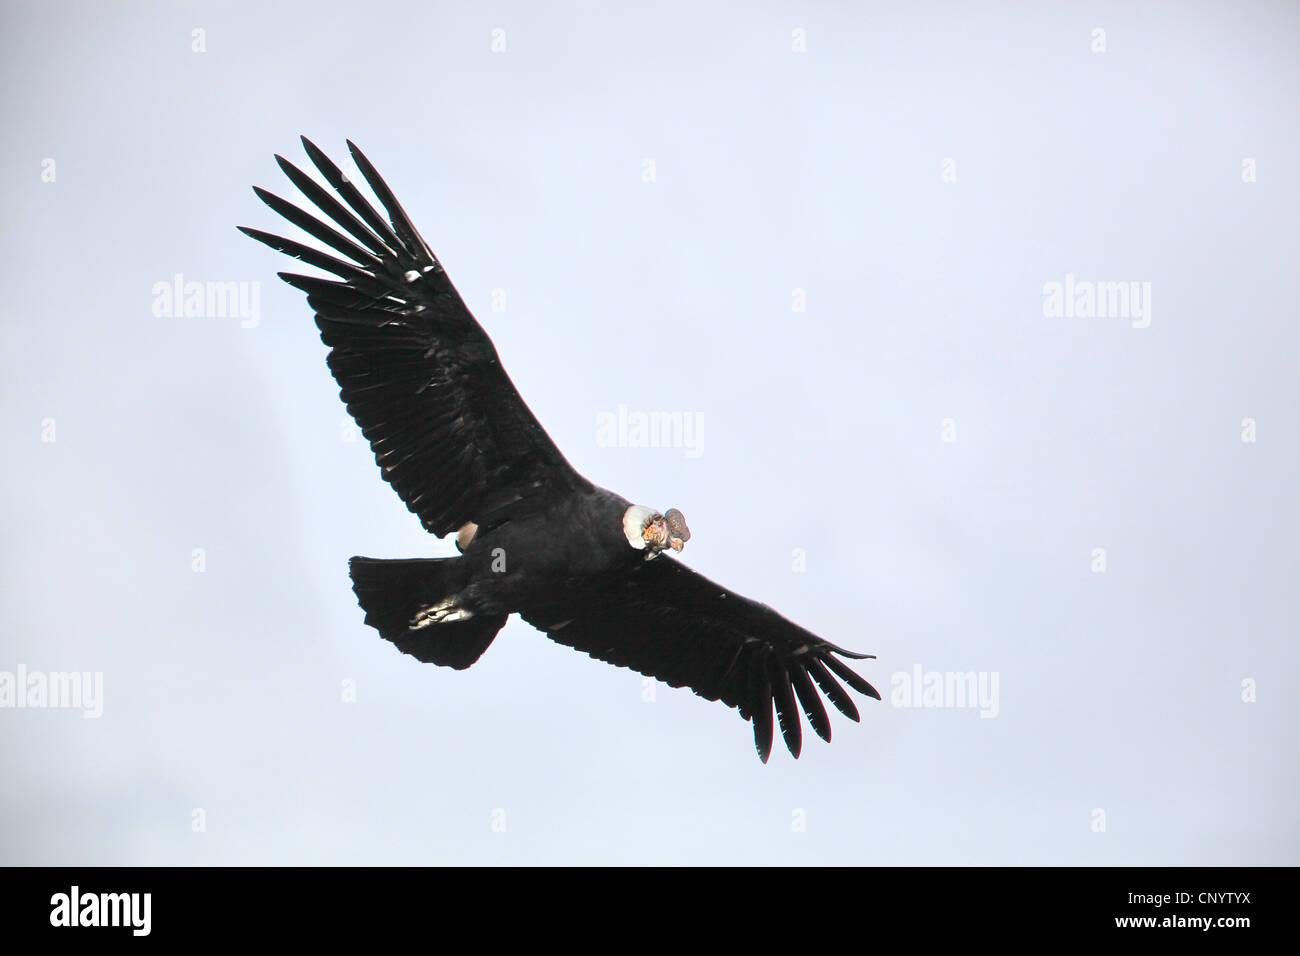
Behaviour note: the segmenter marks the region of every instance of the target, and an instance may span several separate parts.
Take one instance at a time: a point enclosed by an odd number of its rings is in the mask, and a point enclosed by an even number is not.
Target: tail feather
[[[415,629],[411,623],[422,611],[458,593],[467,584],[465,568],[460,558],[388,560],[354,557],[349,562],[354,591],[362,608],[366,613],[365,622],[404,652],[422,661],[460,669],[468,668],[482,655],[506,621],[506,616],[477,615],[466,619],[429,624]]]

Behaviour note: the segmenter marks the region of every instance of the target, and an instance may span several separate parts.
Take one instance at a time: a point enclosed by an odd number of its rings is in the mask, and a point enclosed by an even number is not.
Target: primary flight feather
[[[513,612],[556,641],[735,708],[752,723],[757,753],[766,762],[773,739],[773,708],[786,746],[798,758],[802,742],[800,708],[817,735],[829,741],[832,728],[821,695],[855,722],[860,716],[844,685],[879,700],[877,690],[840,660],[869,658],[820,639],[769,608],[715,584],[663,552],[681,551],[691,536],[681,511],[658,512],[594,485],[572,468],[516,392],[488,336],[467,309],[439,263],[373,165],[349,140],[352,158],[387,215],[381,215],[325,153],[303,137],[307,155],[338,198],[281,156],[275,156],[283,172],[329,222],[259,187],[254,191],[270,208],[339,255],[255,229],[240,227],[245,234],[335,277],[331,279],[282,272],[279,277],[307,294],[344,402],[373,450],[382,475],[431,534],[455,534],[460,557],[404,560],[350,559],[351,577],[366,620],[381,636],[420,660],[463,670],[477,661]]]

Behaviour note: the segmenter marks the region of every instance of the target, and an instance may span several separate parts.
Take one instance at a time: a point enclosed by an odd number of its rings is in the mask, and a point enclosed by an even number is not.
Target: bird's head
[[[662,514],[645,506],[633,505],[626,510],[623,521],[623,530],[629,544],[634,549],[647,551],[646,560],[651,559],[667,548],[680,552],[690,537],[690,532],[680,511],[674,508]]]

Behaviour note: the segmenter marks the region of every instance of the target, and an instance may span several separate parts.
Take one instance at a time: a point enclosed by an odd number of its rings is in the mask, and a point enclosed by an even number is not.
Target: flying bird
[[[802,744],[799,707],[814,731],[829,742],[832,730],[822,695],[854,722],[860,715],[844,685],[877,700],[880,693],[838,658],[872,659],[821,639],[767,606],[714,583],[673,558],[692,537],[682,512],[639,505],[594,484],[573,469],[517,393],[488,336],[469,311],[438,261],[375,168],[350,140],[351,156],[386,215],[382,215],[333,161],[304,136],[306,153],[334,194],[278,154],[275,158],[286,176],[326,219],[255,186],[255,192],[271,209],[339,255],[252,228],[239,227],[246,235],[337,278],[278,273],[286,283],[306,293],[345,405],[371,446],[383,476],[431,535],[455,535],[458,557],[393,560],[353,557],[349,565],[353,587],[368,624],[400,650],[422,661],[462,670],[477,661],[513,612],[557,642],[727,705],[751,722],[758,755],[766,763],[772,749],[774,709],[784,741],[796,759]]]

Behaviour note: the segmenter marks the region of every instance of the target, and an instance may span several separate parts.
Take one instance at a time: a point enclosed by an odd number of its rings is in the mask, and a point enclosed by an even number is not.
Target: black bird
[[[388,216],[381,216],[329,157],[304,137],[306,153],[339,199],[278,154],[275,159],[288,178],[334,225],[259,187],[254,191],[270,208],[345,258],[258,230],[240,227],[247,235],[338,278],[328,279],[279,272],[284,281],[306,293],[346,406],[369,442],[383,475],[427,530],[438,537],[454,533],[460,557],[400,560],[350,559],[351,578],[367,623],[403,651],[423,661],[463,670],[479,659],[512,612],[560,643],[733,707],[752,724],[758,755],[766,763],[773,743],[773,703],[787,748],[798,758],[802,739],[796,697],[814,731],[829,741],[832,728],[817,688],[854,722],[860,715],[840,681],[876,700],[879,692],[836,657],[871,658],[827,642],[763,605],[717,585],[662,552],[680,551],[691,536],[680,510],[658,512],[594,485],[571,467],[518,395],[489,340],[377,170],[349,140],[351,156]]]

